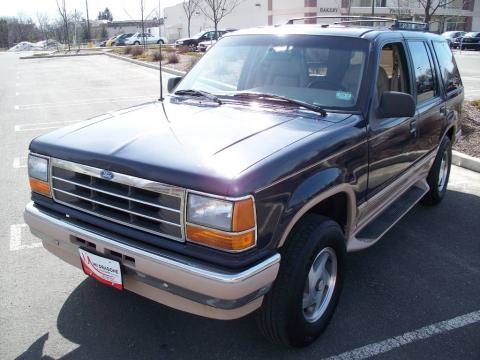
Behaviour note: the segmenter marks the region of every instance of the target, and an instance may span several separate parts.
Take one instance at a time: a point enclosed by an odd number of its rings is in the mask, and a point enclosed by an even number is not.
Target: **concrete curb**
[[[103,54],[114,58],[132,63],[138,65],[154,69],[159,70],[159,65],[155,64],[151,64],[141,61],[114,54],[106,52]],[[162,71],[178,76],[183,76],[187,73],[182,71],[172,69],[164,66],[162,66]]]
[[[479,172],[480,172],[480,159],[473,157],[457,151],[452,151],[452,162],[453,164],[472,171]]]
[[[57,55],[53,55],[33,56],[28,56],[20,57],[20,59],[34,59],[53,58],[73,57],[82,56],[88,56],[101,55],[104,53],[100,52],[96,52],[98,53],[79,54],[67,55],[68,54]]]

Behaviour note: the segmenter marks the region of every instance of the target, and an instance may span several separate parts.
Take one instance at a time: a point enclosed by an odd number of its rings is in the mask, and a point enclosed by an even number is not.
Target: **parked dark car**
[[[196,34],[190,38],[185,38],[179,39],[175,41],[175,45],[180,46],[190,46],[188,47],[196,48],[199,43],[206,41],[212,40],[216,40],[229,31],[225,30],[219,30],[216,32],[212,30],[206,30],[208,31],[203,31]]]
[[[451,48],[455,42],[456,39],[459,39],[465,35],[467,33],[464,31],[448,31],[441,34],[441,36],[445,38],[445,39]]]
[[[123,46],[125,45],[125,41],[133,35],[133,33],[126,33],[119,35],[115,40],[115,41],[113,45],[119,46]]]
[[[205,52],[211,48],[221,37],[220,37],[216,40],[212,39],[205,41],[199,42],[197,45],[197,51],[204,52]],[[238,30],[236,29],[225,29],[225,33],[236,31]]]
[[[182,311],[217,319],[234,319],[255,312],[261,332],[275,343],[301,348],[315,340],[327,326],[336,309],[346,271],[346,252],[365,249],[373,245],[417,203],[439,204],[446,195],[452,157],[452,146],[459,136],[464,89],[452,52],[443,37],[423,31],[403,31],[395,19],[391,27],[374,28],[350,23],[286,25],[243,30],[224,35],[183,78],[169,78],[166,99],[110,113],[37,137],[31,142],[28,166],[33,201],[25,209],[25,221],[47,250],[105,284],[139,294]],[[377,264],[371,264],[372,271],[381,271]],[[422,212],[415,213],[421,223]]]
[[[469,32],[459,39],[459,42],[455,42],[456,46],[462,49],[469,49],[480,50],[480,32]]]

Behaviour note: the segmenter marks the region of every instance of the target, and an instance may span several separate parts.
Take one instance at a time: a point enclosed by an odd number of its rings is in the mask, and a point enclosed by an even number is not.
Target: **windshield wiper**
[[[216,96],[208,92],[200,90],[190,89],[187,89],[183,90],[178,90],[173,94],[178,95],[197,96],[201,96],[215,102],[220,105],[222,104],[222,101]]]
[[[322,107],[312,104],[298,100],[292,99],[284,96],[267,93],[249,92],[240,92],[233,95],[233,97],[240,98],[252,99],[273,100],[277,100],[282,101],[317,112],[323,116],[327,116],[327,113]]]

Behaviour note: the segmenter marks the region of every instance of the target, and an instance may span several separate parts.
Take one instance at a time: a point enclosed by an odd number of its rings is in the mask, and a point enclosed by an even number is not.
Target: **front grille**
[[[180,241],[184,241],[183,226],[183,211],[185,191],[180,188],[114,172],[111,181],[101,178],[102,169],[92,167],[57,159],[52,159],[51,180],[54,200],[59,203],[87,212],[112,221],[154,234]]]

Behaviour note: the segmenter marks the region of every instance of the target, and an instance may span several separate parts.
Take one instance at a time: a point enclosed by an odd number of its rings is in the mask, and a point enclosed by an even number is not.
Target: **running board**
[[[361,229],[349,242],[348,247],[348,251],[355,251],[364,249],[374,244],[407,213],[414,206],[418,203],[429,190],[429,186],[425,180],[423,180],[416,183],[399,197],[391,204],[371,222]]]

